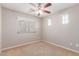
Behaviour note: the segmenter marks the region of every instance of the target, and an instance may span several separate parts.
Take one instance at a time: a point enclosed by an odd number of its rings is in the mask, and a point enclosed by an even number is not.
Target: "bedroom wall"
[[[2,31],[3,29],[2,34],[2,49],[3,49],[14,46],[22,44],[36,40],[40,40],[41,36],[40,37],[41,33],[40,35],[41,31],[40,28],[41,30],[40,23],[40,19],[34,16],[33,16],[26,14],[15,11],[5,8],[2,8]],[[35,23],[36,28],[36,32],[34,33],[28,33],[18,34],[17,31],[17,17],[22,17],[26,18],[26,20],[30,21],[34,21]]]
[[[70,8],[65,9],[62,11],[57,12],[57,13],[47,17],[43,18],[43,24],[42,22],[43,28],[42,26],[43,30],[42,28],[43,32],[43,40],[49,41],[49,42],[57,44],[68,48],[72,48],[71,49],[79,51],[79,5],[75,5],[77,6],[74,6]]]
[[[0,53],[1,51],[1,47],[2,43],[1,45],[2,35],[2,10],[0,5]]]

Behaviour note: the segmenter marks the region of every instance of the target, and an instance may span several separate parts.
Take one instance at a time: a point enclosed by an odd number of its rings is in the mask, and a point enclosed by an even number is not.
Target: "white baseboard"
[[[69,50],[76,53],[79,53],[79,51],[74,50],[60,45],[54,43],[44,40],[36,40],[34,41],[33,41],[22,44],[10,47],[2,49],[0,52],[10,49],[18,47],[25,45],[32,44],[33,43],[40,42],[41,41],[46,42],[53,45],[58,46],[58,47],[63,48],[67,50]]]
[[[14,48],[19,47],[30,44],[41,41],[42,40],[36,40],[34,41],[28,42],[21,44],[14,46],[5,48],[1,50],[1,52],[6,50]]]
[[[48,41],[43,40],[43,41],[48,43],[59,47],[70,51],[77,53],[79,53],[79,51],[68,48],[61,45],[56,44]]]
[[[0,52],[1,54],[1,49]]]

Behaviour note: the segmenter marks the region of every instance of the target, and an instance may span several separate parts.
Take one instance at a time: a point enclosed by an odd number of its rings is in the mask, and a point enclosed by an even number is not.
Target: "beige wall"
[[[72,8],[66,9],[53,15],[47,17],[43,19],[43,24],[42,22],[43,26],[43,39],[48,41],[51,42],[64,46],[68,48],[75,49],[73,50],[78,50],[79,52],[79,5],[73,7]],[[62,17],[63,15],[67,15],[70,17],[68,19],[69,23],[67,24],[63,24],[62,21]],[[48,20],[52,21],[51,22],[51,26],[50,23],[48,27],[48,24]],[[66,17],[65,19],[67,19]]]
[[[2,31],[3,29],[2,34],[2,49],[18,45],[29,42],[33,40],[37,40],[41,39],[46,40],[50,42],[51,42],[67,47],[72,49],[77,50],[79,51],[79,25],[78,27],[79,23],[79,5],[77,6],[75,6],[71,8],[64,10],[60,12],[57,12],[56,14],[46,17],[45,18],[40,20],[40,19],[34,16],[29,15],[14,11],[10,10],[11,9],[2,8],[2,20],[3,18],[2,23]],[[27,20],[34,21],[35,21],[37,28],[37,32],[33,34],[34,33],[19,34],[17,34],[17,16],[22,16],[27,18]],[[62,17],[63,15],[67,15],[69,16],[68,21],[69,21],[68,24],[63,24],[62,21]],[[51,26],[50,23],[48,26],[48,20],[52,21],[51,22]]]
[[[1,5],[0,8],[0,50],[1,52],[1,47],[2,43],[1,45],[2,35],[2,16]]]
[[[3,18],[2,23],[2,30],[3,28],[2,35],[2,49],[14,46],[22,44],[29,42],[31,42],[33,40],[39,40],[41,38],[40,33],[41,33],[40,26],[40,19],[37,18],[37,17],[25,14],[18,12],[14,11],[4,8],[1,10],[3,11],[2,14],[3,17],[1,18]],[[36,24],[37,28],[35,33],[27,33],[21,34],[17,34],[17,17],[19,16],[24,17],[27,19],[25,20],[34,21]]]

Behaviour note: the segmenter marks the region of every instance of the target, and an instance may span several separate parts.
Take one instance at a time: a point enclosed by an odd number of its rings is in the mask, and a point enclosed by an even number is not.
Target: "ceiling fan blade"
[[[30,9],[30,11],[36,11],[34,9]]]
[[[52,13],[50,11],[44,10],[43,11],[47,13]]]
[[[46,8],[52,5],[51,3],[48,3],[43,7]]]
[[[38,3],[38,7],[42,6],[41,5],[41,3]]]
[[[31,5],[35,7],[37,6],[33,3],[28,3]]]
[[[32,9],[29,9],[28,13],[31,13],[36,11]]]

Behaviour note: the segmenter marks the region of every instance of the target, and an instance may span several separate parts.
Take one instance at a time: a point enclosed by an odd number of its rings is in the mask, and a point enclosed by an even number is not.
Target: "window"
[[[70,15],[66,14],[62,16],[62,24],[68,24],[69,22],[69,16]]]
[[[51,19],[48,19],[48,26],[51,26]]]

